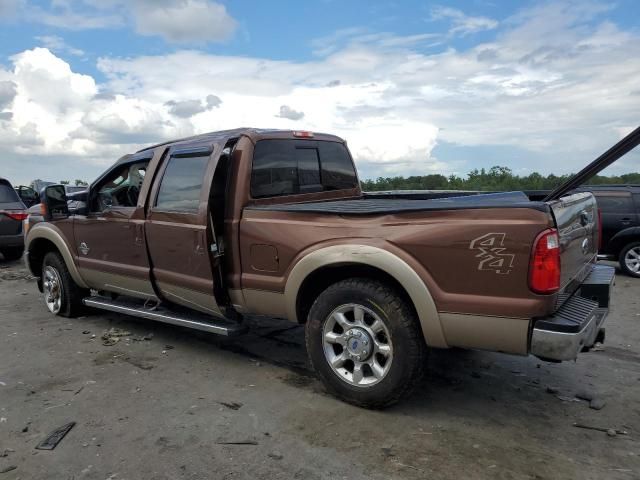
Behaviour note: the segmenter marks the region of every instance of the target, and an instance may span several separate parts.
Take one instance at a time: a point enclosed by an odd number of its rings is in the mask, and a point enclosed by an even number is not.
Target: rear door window
[[[200,205],[200,195],[203,179],[209,158],[208,155],[191,156],[171,157],[167,166],[158,193],[155,207],[160,210],[184,212],[189,213],[197,213]]]
[[[269,197],[323,191],[355,188],[357,185],[357,180],[353,163],[346,148],[342,143],[318,141],[274,140],[263,140],[256,143],[254,154],[251,181],[251,193],[254,198]]]
[[[17,194],[10,184],[4,181],[0,181],[0,203],[9,203],[18,202],[19,198]]]
[[[594,192],[598,206],[603,213],[614,213],[616,214],[631,213],[635,210],[632,201],[631,194],[627,192]]]

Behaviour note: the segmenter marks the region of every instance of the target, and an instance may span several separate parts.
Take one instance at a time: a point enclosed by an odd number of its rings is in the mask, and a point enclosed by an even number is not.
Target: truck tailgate
[[[598,245],[598,215],[595,197],[590,193],[578,193],[549,202],[556,224],[560,241],[561,263],[561,288],[560,293],[570,294],[574,291],[589,273],[597,255]]]

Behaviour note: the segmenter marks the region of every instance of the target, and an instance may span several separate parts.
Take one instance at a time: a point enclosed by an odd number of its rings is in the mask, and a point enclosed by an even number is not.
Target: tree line
[[[514,175],[510,168],[502,166],[495,166],[488,169],[475,169],[468,173],[466,178],[455,175],[446,176],[439,174],[416,176],[379,177],[374,180],[362,180],[363,191],[410,190],[463,190],[488,191],[550,190],[558,186],[569,178],[572,174],[558,176],[553,174],[545,176],[535,172],[525,176]],[[597,175],[587,182],[591,185],[602,184],[640,184],[640,173],[630,173],[618,176],[603,176]]]

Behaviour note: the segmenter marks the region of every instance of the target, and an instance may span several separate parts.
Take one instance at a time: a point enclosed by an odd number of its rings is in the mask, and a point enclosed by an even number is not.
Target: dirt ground
[[[0,480],[11,479],[302,479],[565,479],[639,479],[640,471],[640,280],[618,275],[614,295],[614,309],[607,321],[607,338],[603,350],[584,354],[574,363],[551,364],[532,358],[458,350],[432,352],[428,376],[411,399],[387,411],[368,411],[347,405],[327,395],[307,365],[301,326],[268,319],[250,319],[251,333],[232,340],[111,313],[94,313],[74,320],[49,315],[34,282],[19,263],[0,262]],[[73,420],[77,424],[52,452],[34,448],[53,430]],[[112,327],[132,333],[107,347],[100,337]],[[574,423],[629,433],[611,436],[601,431],[577,428]],[[601,410],[591,409],[588,401],[576,399],[575,394],[606,403]]]

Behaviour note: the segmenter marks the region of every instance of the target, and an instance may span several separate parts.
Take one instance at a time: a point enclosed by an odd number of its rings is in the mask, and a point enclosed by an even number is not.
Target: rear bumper
[[[531,333],[530,352],[542,359],[556,361],[577,359],[578,353],[593,346],[597,339],[603,338],[604,332],[603,324],[609,311],[610,292],[615,278],[615,268],[596,264],[592,271],[575,294],[551,317],[536,320]]]
[[[24,235],[21,233],[16,235],[0,235],[0,248],[7,247],[19,247],[24,245]]]

